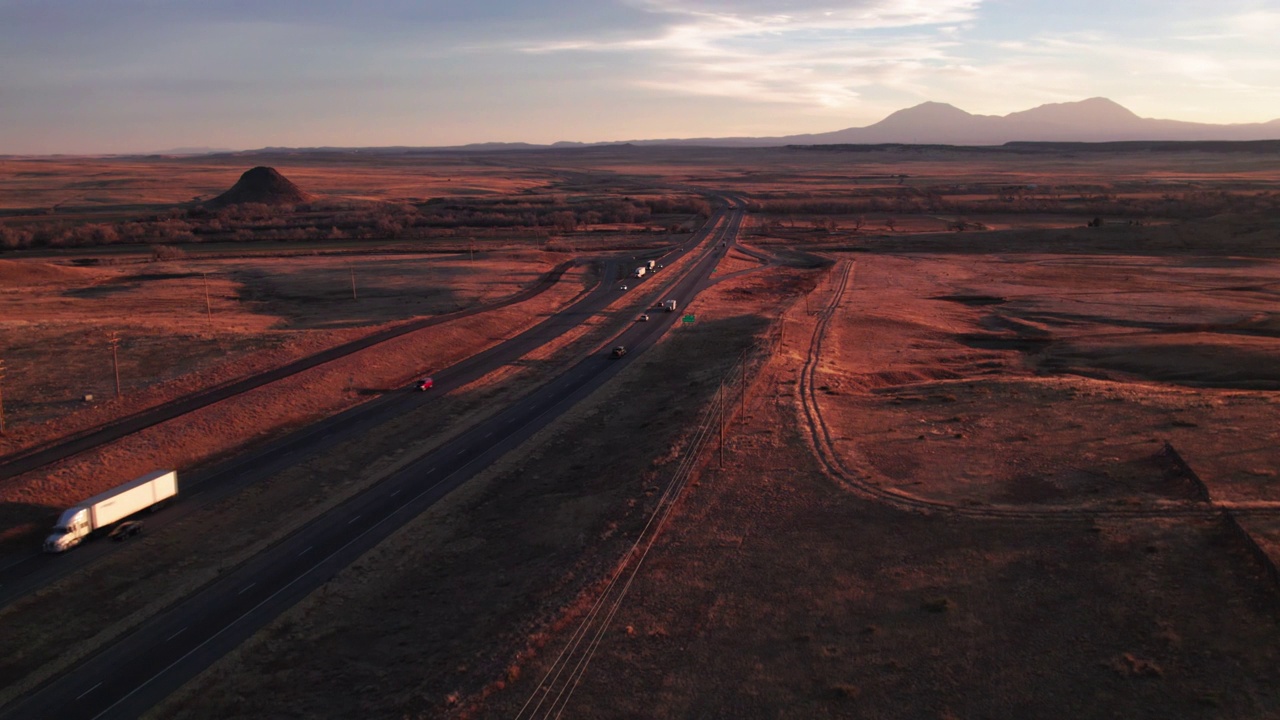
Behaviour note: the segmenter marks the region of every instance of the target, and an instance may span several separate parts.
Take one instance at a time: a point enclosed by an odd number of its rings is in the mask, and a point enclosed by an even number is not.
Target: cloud
[[[633,84],[670,93],[831,108],[849,107],[860,101],[860,88],[875,84],[891,87],[913,87],[932,68],[961,62],[948,54],[963,26],[975,19],[981,0],[865,0],[851,3],[702,0],[634,0],[633,5],[662,20],[657,26],[631,36],[601,40],[588,36],[562,39],[523,47],[529,53],[617,53],[635,56],[644,63],[644,73],[633,78]]]

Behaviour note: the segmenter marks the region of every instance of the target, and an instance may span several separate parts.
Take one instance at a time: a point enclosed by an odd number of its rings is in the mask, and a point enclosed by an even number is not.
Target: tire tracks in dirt
[[[820,311],[811,336],[799,383],[800,413],[816,458],[830,476],[860,496],[908,512],[940,514],[992,520],[1075,521],[1103,518],[1195,518],[1209,520],[1222,517],[1224,513],[1239,515],[1280,515],[1280,505],[1273,503],[1233,503],[1201,502],[1194,505],[1151,505],[1144,507],[1112,508],[1085,505],[1053,508],[960,504],[925,498],[881,486],[855,469],[847,467],[836,449],[829,425],[818,401],[818,373],[830,325],[848,290],[856,269],[856,261],[840,260],[836,265],[832,282],[835,289],[828,304]]]

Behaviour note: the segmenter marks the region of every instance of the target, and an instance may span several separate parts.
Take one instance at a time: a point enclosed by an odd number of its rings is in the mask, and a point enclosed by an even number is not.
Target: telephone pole
[[[211,305],[207,279],[207,273],[202,272],[203,285],[204,289],[204,296],[206,307],[207,318],[210,325],[212,325]]]
[[[117,331],[108,331],[107,337],[111,347],[117,399],[121,398],[122,394],[118,361],[118,354],[119,336]]]
[[[719,461],[718,465],[721,470],[723,468],[724,452],[724,420],[726,397],[725,386],[721,384],[718,401],[719,409],[718,417],[719,425]]]
[[[4,417],[3,394],[3,382],[5,375],[5,367],[3,359],[0,359],[0,435],[4,435]]]

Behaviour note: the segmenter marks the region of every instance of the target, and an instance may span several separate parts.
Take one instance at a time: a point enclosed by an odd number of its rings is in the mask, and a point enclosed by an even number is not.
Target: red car
[[[430,389],[435,385],[432,377],[426,377],[416,382],[416,389],[419,391],[425,391]]]

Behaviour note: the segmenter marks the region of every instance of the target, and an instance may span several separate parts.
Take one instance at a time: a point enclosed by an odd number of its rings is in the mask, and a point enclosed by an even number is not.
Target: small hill
[[[214,207],[219,207],[236,204],[255,203],[270,205],[286,205],[310,201],[314,197],[304,191],[273,168],[260,166],[245,172],[230,190],[204,204]]]

